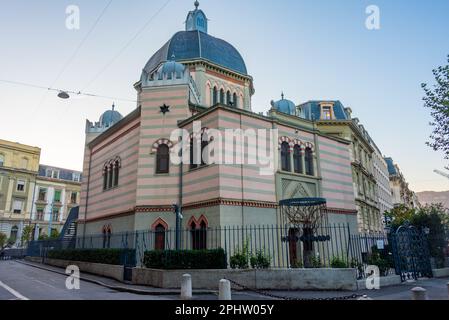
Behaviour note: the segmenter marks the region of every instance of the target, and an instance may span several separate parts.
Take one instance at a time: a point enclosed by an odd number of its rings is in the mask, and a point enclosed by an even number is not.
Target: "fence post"
[[[412,289],[411,288],[412,296],[412,300],[428,300],[427,294],[427,290],[421,287],[416,287]]]
[[[232,300],[231,291],[231,285],[229,280],[223,279],[219,281],[219,300]]]
[[[189,274],[185,274],[182,276],[181,291],[181,299],[184,300],[188,300],[192,299],[192,284],[191,275]]]

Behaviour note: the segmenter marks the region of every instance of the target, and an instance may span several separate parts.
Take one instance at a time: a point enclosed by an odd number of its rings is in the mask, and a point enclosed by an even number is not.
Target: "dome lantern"
[[[189,12],[187,16],[185,24],[186,24],[186,31],[195,31],[197,30],[207,34],[208,30],[208,21],[206,16],[202,10],[198,9],[199,5],[199,1],[195,1],[194,6],[195,4],[195,10]]]

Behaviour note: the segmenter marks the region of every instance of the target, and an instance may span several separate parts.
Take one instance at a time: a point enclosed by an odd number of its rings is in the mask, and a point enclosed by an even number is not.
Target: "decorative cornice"
[[[162,205],[160,206],[136,206],[135,211],[136,213],[140,213],[159,212],[174,212],[174,210],[172,206]]]
[[[262,208],[277,208],[277,203],[271,202],[256,201],[246,200],[226,199],[222,198],[217,198],[211,200],[193,203],[183,206],[183,210],[190,210],[207,207],[218,206],[218,205],[237,206],[253,207]]]

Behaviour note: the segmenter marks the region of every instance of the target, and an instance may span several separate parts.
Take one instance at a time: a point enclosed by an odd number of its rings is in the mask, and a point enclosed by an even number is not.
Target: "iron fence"
[[[365,277],[365,269],[369,262],[369,258],[375,248],[382,250],[389,244],[386,234],[364,235],[352,234],[349,225],[343,224],[337,224],[321,227],[312,231],[291,225],[266,225],[228,226],[197,229],[136,231],[110,234],[88,235],[65,240],[56,240],[34,241],[29,244],[28,255],[33,256],[45,257],[50,250],[71,249],[100,249],[104,248],[127,249],[135,249],[136,265],[144,265],[144,255],[146,251],[159,250],[185,250],[224,249],[229,267],[231,258],[237,254],[242,254],[248,258],[260,254],[269,260],[271,268],[293,268],[312,267],[316,268],[337,267],[349,267],[358,269],[359,278]]]

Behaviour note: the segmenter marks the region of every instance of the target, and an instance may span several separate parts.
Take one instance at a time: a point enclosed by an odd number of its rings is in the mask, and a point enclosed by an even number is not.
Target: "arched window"
[[[111,246],[111,241],[112,231],[110,227],[109,227],[107,231],[107,248],[110,248]]]
[[[195,140],[192,135],[190,142],[190,169],[194,169],[198,167],[197,160],[198,159],[194,159],[194,146]]]
[[[305,151],[305,162],[306,174],[312,176],[314,175],[314,171],[313,156],[313,152],[311,148],[309,147],[307,147]]]
[[[117,159],[114,164],[113,173],[114,180],[113,182],[113,186],[116,187],[118,186],[119,180],[119,175],[120,163]]]
[[[235,92],[233,95],[233,106],[237,108],[238,106],[238,100],[237,95]]]
[[[230,106],[231,104],[232,106],[231,95],[230,91],[227,91],[226,96],[226,104]]]
[[[291,171],[290,155],[290,151],[289,149],[290,147],[288,143],[287,142],[283,142],[281,146],[281,167],[283,171]]]
[[[217,104],[218,102],[218,91],[216,85],[213,89],[213,105]]]
[[[108,189],[111,189],[113,186],[113,164],[110,164],[108,167]]]
[[[193,250],[205,250],[207,247],[207,226],[205,221],[201,221],[201,222],[198,229],[197,224],[193,221],[190,226],[191,229],[192,247]]]
[[[205,221],[203,221],[200,223],[199,236],[199,250],[203,250],[207,249],[207,226]]]
[[[5,160],[5,156],[2,154],[0,154],[0,167],[3,167],[4,165]]]
[[[225,94],[223,89],[221,89],[220,92],[220,102],[221,104],[225,104],[224,98],[225,100]]]
[[[161,224],[158,224],[155,228],[155,250],[164,250],[165,248],[165,235],[166,231],[165,227]]]
[[[302,165],[302,161],[301,146],[297,144],[294,148],[294,152],[293,156],[294,162],[294,172],[299,174],[303,174]]]
[[[107,190],[108,188],[108,167],[106,164],[103,169],[103,190]]]
[[[159,174],[165,174],[169,173],[169,147],[165,144],[160,144],[157,150],[157,164],[156,173]]]
[[[106,248],[107,240],[107,231],[105,227],[104,226],[102,230],[103,240],[103,248]]]
[[[201,136],[201,165],[206,165],[205,160],[207,160],[203,158],[203,152],[205,148],[209,145],[208,137],[207,133],[203,133]],[[202,140],[205,139],[207,140]],[[207,155],[206,156],[207,158]]]

